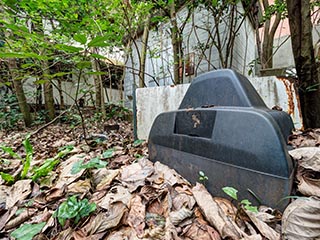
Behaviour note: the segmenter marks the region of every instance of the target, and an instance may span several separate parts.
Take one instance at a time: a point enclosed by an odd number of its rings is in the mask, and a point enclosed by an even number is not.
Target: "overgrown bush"
[[[18,123],[18,122],[22,120],[22,115],[19,109],[18,103],[17,99],[15,95],[11,93],[7,93],[9,94],[4,94],[0,99],[0,130],[9,130],[15,128]]]
[[[106,106],[106,113],[107,119],[111,119],[128,120],[126,121],[131,120],[132,116],[132,111],[125,107],[120,103],[119,104],[111,103],[107,103]]]

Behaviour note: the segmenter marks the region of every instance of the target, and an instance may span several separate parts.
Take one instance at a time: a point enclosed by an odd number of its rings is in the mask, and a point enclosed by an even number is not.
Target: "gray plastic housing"
[[[287,150],[286,139],[293,129],[293,124],[289,115],[284,112],[274,111],[267,108],[258,94],[246,78],[230,70],[220,70],[205,74],[194,80],[187,92],[182,102],[179,110],[160,114],[155,120],[151,129],[148,142],[150,159],[154,161],[159,161],[175,169],[180,174],[192,183],[199,181],[199,171],[203,171],[208,178],[206,185],[207,189],[215,196],[227,197],[222,190],[226,185],[238,189],[239,199],[247,199],[258,205],[257,197],[266,205],[283,209],[287,204],[289,200],[278,202],[291,193],[294,169],[292,161]],[[224,85],[228,88],[226,94],[220,94],[225,90]],[[200,95],[201,91],[207,92]]]

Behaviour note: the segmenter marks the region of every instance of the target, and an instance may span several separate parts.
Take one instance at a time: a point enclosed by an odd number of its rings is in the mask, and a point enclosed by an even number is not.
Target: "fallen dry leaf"
[[[68,187],[68,191],[72,193],[85,193],[89,192],[91,188],[91,184],[90,179],[87,179],[83,180],[78,180],[77,182],[71,183]]]
[[[170,221],[171,221],[173,225],[177,225],[183,221],[187,218],[191,217],[193,213],[194,212],[185,207],[183,207],[179,209],[180,210],[170,212],[169,215]]]
[[[145,222],[146,208],[142,201],[141,197],[138,195],[137,195],[133,197],[130,202],[130,210],[128,215],[127,220],[128,225],[132,227],[136,232],[138,237],[144,236],[143,235],[145,226]]]
[[[107,210],[110,208],[111,204],[118,202],[120,202],[124,204],[125,206],[129,206],[129,203],[132,197],[132,196],[128,190],[128,189],[120,185],[116,186],[115,186],[109,190],[109,191],[101,201],[97,202],[98,205],[103,208]]]
[[[297,160],[299,165],[304,168],[314,170],[312,171],[320,172],[320,148],[318,147],[302,147],[304,148],[293,149],[295,150],[290,150],[289,153],[295,160]]]
[[[263,236],[267,238],[267,239],[280,240],[280,234],[275,231],[275,230],[270,227],[264,222],[257,218],[256,214],[250,211],[246,210],[245,211],[246,213],[255,226]]]
[[[97,190],[101,190],[105,188],[109,187],[113,180],[119,175],[120,171],[121,170],[111,170],[103,169],[103,174],[100,174],[100,176],[94,172],[93,171],[94,177],[94,181],[97,187],[96,188]],[[95,176],[99,176],[100,178],[99,180],[95,178],[97,177]]]
[[[218,230],[222,238],[226,238],[227,237],[231,239],[240,239],[247,236],[236,224],[231,218],[227,216],[219,206],[213,199],[212,197],[202,184],[197,183],[195,187],[193,187],[192,191],[197,203],[201,209],[209,223]]]
[[[60,174],[57,182],[54,187],[57,188],[61,188],[65,185],[68,185],[78,179],[83,174],[84,170],[85,169],[80,170],[78,173],[74,174],[71,173],[72,168],[74,164],[82,159],[83,159],[84,155],[82,154],[78,154],[72,156],[68,159],[62,162],[58,169],[59,172],[60,170]]]
[[[132,192],[136,190],[139,186],[143,186],[145,183],[146,178],[153,173],[154,169],[153,167],[153,163],[145,158],[142,158],[136,163],[126,166],[122,169],[121,176],[121,180],[123,185],[127,187],[128,187],[129,191]]]
[[[317,175],[314,171],[302,168],[303,167],[298,167],[297,173],[296,176],[298,184],[298,191],[304,195],[305,196],[315,196],[320,197],[320,179],[316,177]],[[318,176],[320,174],[319,172]]]
[[[173,169],[172,169],[165,165],[159,162],[156,162],[154,165],[155,176],[159,179],[154,181],[161,183],[162,181],[170,185],[171,186],[173,186],[177,184],[181,184],[190,185],[190,183],[186,180]]]
[[[300,239],[298,240],[316,239],[320,239],[320,199],[316,197],[312,197],[306,198],[303,197],[295,200],[286,208],[283,214],[282,223],[282,238],[288,240],[293,240]]]
[[[37,209],[30,208],[32,209],[27,208],[26,209],[22,209],[22,211],[19,215],[12,219],[8,222],[6,223],[5,228],[7,230],[14,228],[18,226],[22,223],[31,218],[37,211]]]
[[[221,240],[221,238],[219,234],[215,229],[208,225],[200,223],[199,221],[195,220],[191,225],[186,228],[182,235],[183,235],[184,239],[197,240],[199,239],[204,240]]]
[[[32,180],[19,180],[21,181],[17,181],[10,189],[10,191],[6,200],[6,207],[7,209],[12,207],[18,202],[23,200],[27,198],[32,191],[31,186],[31,184]]]

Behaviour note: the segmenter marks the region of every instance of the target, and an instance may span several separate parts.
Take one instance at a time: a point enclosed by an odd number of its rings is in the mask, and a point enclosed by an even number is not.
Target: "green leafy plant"
[[[133,142],[133,147],[137,147],[144,143],[146,141],[138,139]]]
[[[126,120],[130,120],[132,113],[129,109],[125,107],[120,103],[121,104],[108,103],[106,106],[106,113],[107,119],[111,119],[111,118],[115,119]]]
[[[71,174],[75,174],[79,173],[82,169],[103,168],[107,166],[109,162],[101,160],[102,159],[107,159],[112,157],[114,153],[114,149],[113,148],[107,150],[102,153],[101,157],[99,156],[96,157],[91,159],[89,162],[85,163],[84,164],[84,160],[81,159],[81,160],[73,164],[71,171]]]
[[[8,154],[12,157],[18,159],[22,162],[23,167],[17,180],[26,178],[27,174],[29,170],[33,154],[33,148],[30,142],[29,137],[30,139],[30,134],[28,134],[25,139],[22,143],[24,147],[26,155],[25,158],[21,157],[19,154],[15,153],[11,147],[4,146],[0,146],[0,149],[4,152]],[[15,178],[15,177],[7,173],[0,172],[0,174],[3,180],[10,184],[14,183],[16,179]]]
[[[15,230],[10,234],[11,236],[12,237],[18,240],[32,240],[34,236],[41,232],[42,228],[44,227],[46,223],[44,222],[40,222],[42,223],[34,224],[24,224],[20,227]]]
[[[13,184],[16,180],[25,179],[29,173],[28,177],[35,181],[37,181],[41,177],[47,176],[54,168],[60,161],[60,159],[67,155],[74,147],[69,146],[65,148],[58,152],[58,153],[55,157],[47,159],[43,164],[38,167],[36,166],[31,169],[30,168],[33,157],[33,148],[30,142],[30,134],[28,134],[25,139],[22,143],[24,147],[26,156],[23,158],[18,154],[10,147],[4,146],[0,146],[0,149],[4,152],[8,154],[12,157],[21,161],[23,166],[21,172],[15,177],[8,173],[0,172],[1,177],[5,182],[9,184]]]
[[[63,226],[65,225],[66,220],[71,219],[73,219],[75,224],[77,224],[82,218],[90,215],[90,213],[94,212],[96,209],[96,205],[95,203],[91,203],[86,199],[80,200],[78,201],[76,196],[70,196],[66,201],[61,204],[55,213],[54,216],[58,218],[59,223]]]
[[[8,93],[2,95],[0,101],[0,130],[9,130],[15,128],[16,128],[17,124],[22,120],[22,115],[19,110],[18,103],[17,99],[15,95],[10,93]]]
[[[242,207],[249,211],[258,213],[258,210],[256,206],[255,206],[250,205],[252,204],[248,199],[244,199],[239,202],[239,207]],[[233,199],[237,201],[239,201],[237,193],[238,193],[238,190],[232,187],[225,187],[221,189],[229,196]]]
[[[64,148],[60,151],[58,153],[55,157],[47,159],[42,165],[38,167],[34,167],[32,170],[32,174],[31,178],[33,181],[37,181],[40,177],[44,177],[48,175],[55,167],[60,161],[60,159],[67,155],[67,154],[74,148],[69,146],[65,148]]]
[[[199,171],[199,181],[203,183],[204,185],[205,183],[208,179],[208,178],[203,171]]]

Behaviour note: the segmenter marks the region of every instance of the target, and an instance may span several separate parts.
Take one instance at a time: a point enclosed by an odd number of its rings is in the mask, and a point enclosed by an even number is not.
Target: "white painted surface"
[[[140,88],[136,90],[137,116],[137,135],[139,139],[147,139],[153,122],[157,115],[161,113],[178,109],[181,102],[190,84],[181,84],[183,85],[171,86],[164,86],[148,88]]]
[[[93,101],[95,101],[95,96],[94,80],[91,76],[85,80],[81,79],[79,86],[79,90],[78,99],[84,96],[84,91],[91,92],[91,95],[87,93],[85,96],[85,106],[94,106]],[[64,104],[67,105],[74,105],[74,100],[76,96],[77,86],[77,82],[75,78],[71,81],[61,81],[61,87],[63,91],[62,96],[63,94]],[[27,103],[36,103],[36,89],[37,85],[35,84],[36,78],[31,77],[24,82],[24,89],[27,99]],[[122,100],[122,97],[120,93],[120,90],[112,89],[107,88],[108,98],[107,97],[105,91],[103,90],[105,102],[118,102]],[[60,104],[60,97],[58,89],[54,86],[57,86],[57,82],[53,80],[54,85],[53,87],[53,91],[55,104]],[[42,99],[44,104],[44,96],[42,90]]]
[[[137,108],[137,134],[139,139],[147,139],[154,120],[158,114],[163,112],[177,110],[190,84],[184,84],[176,86],[166,86],[147,88],[141,88],[136,90]],[[287,112],[290,110],[288,102],[289,102],[289,97],[286,91],[285,85],[283,81],[275,77],[264,77],[262,78],[251,78],[249,79],[268,107],[271,108],[277,105]],[[295,92],[294,91],[293,86],[291,86],[293,106],[291,116],[296,128],[301,128],[302,121],[300,117],[300,113]]]

